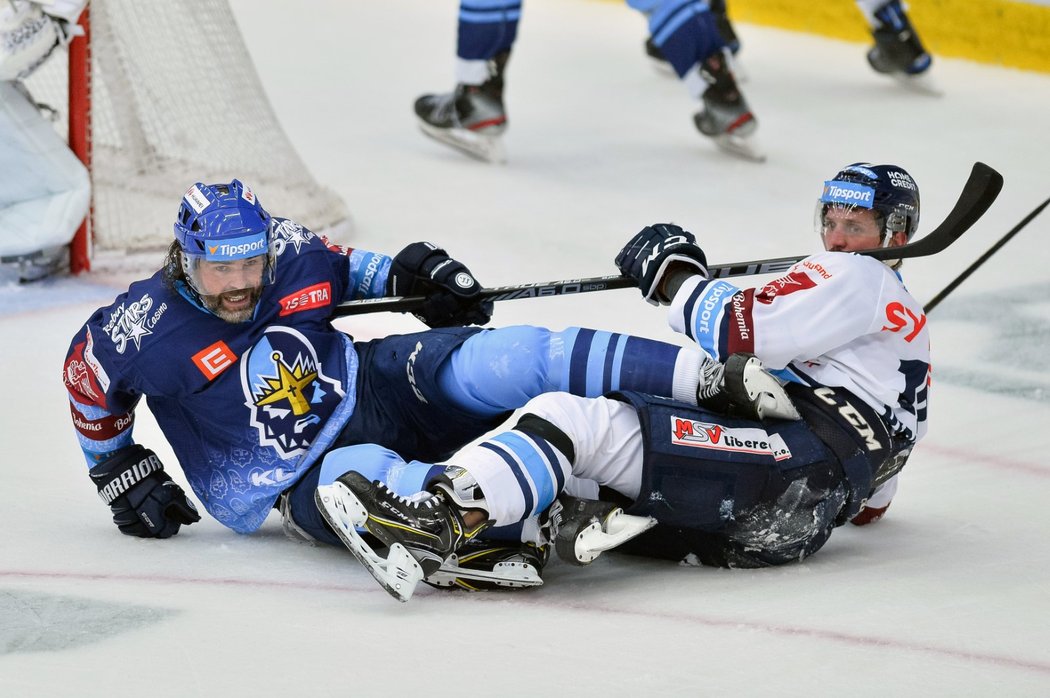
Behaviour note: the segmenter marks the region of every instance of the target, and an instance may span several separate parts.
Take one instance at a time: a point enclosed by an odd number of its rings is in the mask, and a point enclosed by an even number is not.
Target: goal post
[[[84,33],[69,44],[69,61],[50,60],[26,82],[36,101],[54,106],[66,121],[70,146],[90,171],[92,191],[90,212],[71,248],[71,271],[156,265],[159,253],[172,241],[172,227],[182,193],[195,182],[214,183],[238,178],[252,186],[270,213],[295,219],[314,230],[343,232],[349,228],[349,211],[338,195],[315,181],[276,118],[226,0],[92,0],[79,21]]]

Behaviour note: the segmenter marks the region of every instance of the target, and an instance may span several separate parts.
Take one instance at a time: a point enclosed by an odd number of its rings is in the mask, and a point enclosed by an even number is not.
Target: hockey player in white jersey
[[[354,464],[354,471],[318,491],[318,503],[329,522],[353,545],[362,545],[358,525],[398,553],[410,552],[410,563],[384,561],[370,548],[356,554],[404,600],[411,595],[413,581],[432,573],[489,526],[504,526],[544,513],[562,492],[601,488],[602,501],[577,502],[566,511],[556,545],[565,556],[585,565],[601,550],[641,533],[621,547],[635,553],[729,567],[760,567],[800,560],[822,548],[834,528],[846,522],[868,524],[883,516],[895,491],[898,473],[926,428],[930,362],[928,333],[922,307],[904,288],[895,262],[884,263],[851,251],[903,245],[915,232],[919,218],[919,192],[910,175],[898,166],[857,163],[846,167],[824,185],[816,210],[817,227],[826,251],[803,259],[781,278],[756,288],[741,288],[707,275],[705,255],[691,234],[670,223],[646,227],[623,248],[616,261],[622,273],[636,279],[646,301],[670,306],[670,326],[695,340],[713,359],[700,385],[701,408],[631,391],[591,399],[551,393],[529,401],[521,418],[500,433],[451,457],[436,475],[431,463],[407,463],[368,444],[334,452],[327,457]],[[407,472],[431,472],[427,493],[398,488]]]
[[[49,273],[64,263],[66,249],[89,209],[90,185],[87,170],[70,150],[34,101],[22,81],[35,71],[58,47],[66,44],[87,0],[52,0],[48,1],[4,0],[0,5],[0,263],[17,272],[22,280],[33,280]]]
[[[505,158],[502,137],[509,123],[503,100],[506,69],[517,34],[522,4],[521,0],[462,0],[459,10],[457,57],[455,67],[456,88],[450,93],[424,95],[415,100],[414,110],[424,134],[482,160],[501,163]],[[752,141],[757,121],[737,85],[723,52],[725,46],[708,3],[700,0],[627,0],[627,4],[646,15],[655,50],[660,51],[694,98],[703,105],[693,118],[698,130],[725,150],[752,160],[763,160],[764,156]]]

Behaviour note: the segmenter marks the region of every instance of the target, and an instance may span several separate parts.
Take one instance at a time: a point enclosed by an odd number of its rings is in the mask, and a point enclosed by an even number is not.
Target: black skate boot
[[[897,0],[893,0],[876,12],[875,17],[879,24],[872,32],[875,44],[867,53],[868,64],[877,72],[894,78],[904,84],[926,92],[940,94],[927,73],[932,63],[932,58],[923,45],[917,33]]]
[[[490,78],[481,85],[458,84],[452,93],[423,95],[416,100],[414,107],[422,131],[427,135],[441,142],[452,146],[474,157],[491,162],[501,162],[505,160],[501,137],[508,123],[502,97],[504,84],[503,75],[510,52],[504,52],[489,61]]]
[[[733,353],[723,364],[705,355],[700,368],[700,379],[697,390],[697,402],[700,407],[722,414],[756,420],[769,419],[797,420],[801,418],[792,401],[778,380],[764,369],[760,360],[751,353]]]
[[[562,507],[559,520],[556,524],[555,548],[559,558],[568,563],[579,566],[588,565],[603,552],[613,548],[639,535],[658,523],[653,517],[626,515],[620,506],[608,502],[576,498],[563,494],[559,498]]]
[[[720,52],[707,58],[699,67],[700,73],[709,86],[702,95],[703,109],[694,115],[694,122],[699,131],[714,140],[718,146],[731,153],[758,162],[765,161],[765,155],[758,148],[753,139],[757,121],[740,91],[724,55]]]
[[[645,40],[644,48],[646,55],[655,69],[662,74],[673,76],[675,73],[673,68],[663,53],[650,36]]]
[[[436,494],[423,493],[418,497],[408,498],[397,495],[379,481],[371,482],[357,472],[352,471],[339,478],[332,485],[318,486],[315,498],[321,513],[351,551],[390,594],[402,601],[408,601],[420,580],[436,571],[458,548],[489,526],[487,521],[469,528],[464,524],[462,508],[446,500],[453,499],[443,484],[438,484]],[[381,557],[357,531],[362,528],[388,547],[387,557]]]
[[[453,587],[474,591],[541,586],[543,582],[541,574],[549,555],[549,546],[496,540],[473,539],[468,541],[447,559],[438,570],[427,577],[424,581],[434,587]]]

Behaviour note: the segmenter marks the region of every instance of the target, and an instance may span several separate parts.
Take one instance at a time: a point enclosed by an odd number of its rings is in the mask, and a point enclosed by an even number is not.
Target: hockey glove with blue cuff
[[[132,445],[121,449],[88,472],[97,487],[100,498],[111,507],[114,522],[123,534],[146,538],[167,538],[176,534],[181,525],[189,525],[201,520],[197,510],[182,490],[163,469],[161,462],[154,452],[139,445]]]
[[[671,298],[665,296],[662,286],[671,271],[682,270],[708,278],[706,256],[691,233],[674,224],[655,224],[644,228],[616,255],[615,263],[622,274],[636,280],[646,302],[654,305],[671,303]]]
[[[490,320],[493,309],[493,302],[480,300],[481,285],[465,265],[449,257],[445,251],[428,242],[417,242],[409,245],[393,258],[387,286],[387,294],[391,296],[423,296],[427,299],[413,314],[430,327],[448,327],[474,324],[483,325]]]

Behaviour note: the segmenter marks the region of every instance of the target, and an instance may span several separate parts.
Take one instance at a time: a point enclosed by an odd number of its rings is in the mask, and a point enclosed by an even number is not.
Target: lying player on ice
[[[465,266],[429,243],[412,243],[396,256],[334,247],[294,221],[269,216],[250,188],[235,179],[231,183],[191,186],[181,201],[166,265],[93,314],[71,342],[64,369],[73,423],[93,481],[123,534],[164,539],[200,519],[196,508],[151,450],[133,441],[135,409],[144,396],[197,498],[215,519],[241,534],[256,531],[277,505],[290,529],[341,547],[313,503],[324,453],[351,444],[374,443],[397,450],[404,458],[439,461],[498,426],[510,412],[543,392],[562,391],[594,397],[615,389],[638,390],[695,402],[703,352],[636,337],[578,328],[556,332],[528,325],[489,330],[462,326],[488,321],[493,303],[480,300],[480,285]],[[357,343],[330,323],[337,304],[343,300],[422,294],[428,300],[418,314],[433,330]],[[491,556],[471,564],[493,566]]]
[[[693,339],[716,360],[705,364],[700,407],[629,390],[591,399],[552,393],[530,400],[520,419],[501,433],[438,464],[405,461],[384,448],[366,444],[331,452],[323,465],[317,503],[347,545],[393,595],[407,601],[419,580],[448,583],[441,567],[471,554],[481,532],[543,514],[565,488],[579,487],[581,479],[596,482],[609,502],[578,502],[563,514],[557,550],[584,564],[602,550],[646,529],[651,516],[659,524],[622,547],[641,554],[679,559],[691,554],[705,565],[755,568],[800,560],[822,548],[834,528],[848,521],[863,525],[881,517],[895,492],[897,475],[915,443],[925,434],[929,372],[929,341],[921,305],[906,290],[893,264],[848,252],[904,245],[915,231],[919,215],[919,193],[910,175],[896,166],[854,164],[826,183],[817,207],[817,221],[826,251],[801,260],[787,275],[760,288],[742,289],[707,276],[705,255],[689,233],[674,225],[647,226],[624,247],[616,260],[621,272],[637,280],[646,301],[670,305],[670,325]],[[501,568],[508,576],[538,584],[538,566]],[[358,530],[359,526],[383,543],[390,553],[383,559]]]

